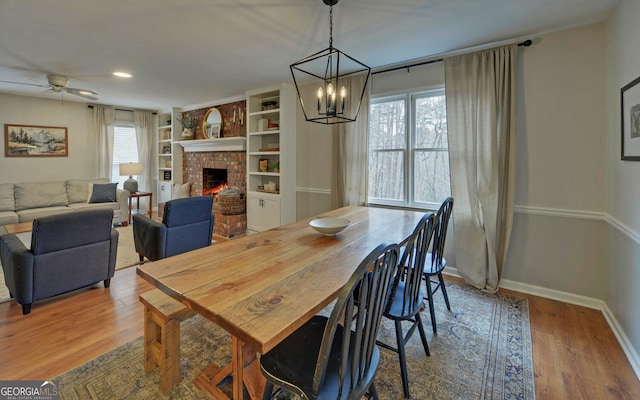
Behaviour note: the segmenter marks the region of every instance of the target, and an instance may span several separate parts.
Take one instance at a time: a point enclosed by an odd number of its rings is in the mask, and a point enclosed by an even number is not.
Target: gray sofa
[[[119,234],[112,226],[113,211],[106,209],[87,209],[78,211],[38,218],[33,223],[30,248],[26,248],[18,236],[10,234],[0,235],[0,260],[6,285],[12,297],[22,306],[23,314],[29,314],[32,303],[103,281],[105,288],[109,287],[111,279],[114,275]]]
[[[112,222],[119,223],[128,221],[129,191],[117,189],[115,201],[91,203],[89,190],[96,184],[109,184],[109,179],[74,180],[43,182],[17,183],[8,183],[0,184],[0,226],[10,224],[22,222],[29,222],[40,217],[58,214],[85,209],[96,208],[113,210],[114,217]]]

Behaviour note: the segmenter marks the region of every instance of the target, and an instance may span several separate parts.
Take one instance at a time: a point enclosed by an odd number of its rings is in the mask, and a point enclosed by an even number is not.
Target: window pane
[[[369,134],[369,145],[371,150],[386,149],[404,149],[406,146],[406,119],[405,102],[403,98],[399,100],[389,101],[371,104],[370,109]]]
[[[441,203],[446,197],[450,196],[449,163],[447,151],[416,151],[414,165],[414,198],[416,202],[422,202]]]
[[[133,162],[138,162],[138,154],[136,137],[135,132],[135,128],[131,126],[116,125],[114,128],[114,136],[112,170],[111,182],[118,183],[118,187],[122,188],[123,184],[128,178],[128,176],[119,176],[119,164]],[[134,179],[138,180],[135,176]]]
[[[446,112],[445,95],[438,95],[436,96],[420,97],[416,99],[415,105],[416,109],[416,143],[415,148],[448,148]]]
[[[445,90],[434,90],[401,94],[372,100],[370,111],[369,134],[369,166],[368,201],[373,204],[396,205],[429,209],[441,203],[450,193]]]
[[[382,152],[374,152],[370,153],[368,196],[374,198],[400,201],[404,201],[404,151],[384,151]]]

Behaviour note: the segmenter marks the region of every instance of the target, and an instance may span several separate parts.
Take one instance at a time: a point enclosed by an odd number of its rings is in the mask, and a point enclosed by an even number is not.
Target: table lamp
[[[138,182],[131,176],[136,175],[141,175],[143,172],[143,165],[140,163],[125,163],[123,164],[119,164],[119,172],[120,176],[125,176],[129,175],[129,179],[124,182],[123,188],[131,193],[134,193],[138,191]]]

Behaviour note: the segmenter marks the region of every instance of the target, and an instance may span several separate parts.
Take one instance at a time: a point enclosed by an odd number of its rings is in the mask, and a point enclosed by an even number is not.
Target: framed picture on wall
[[[640,161],[640,77],[624,86],[621,90],[621,160]]]
[[[35,125],[13,124],[5,124],[5,157],[68,157],[68,134],[67,127],[39,126]]]

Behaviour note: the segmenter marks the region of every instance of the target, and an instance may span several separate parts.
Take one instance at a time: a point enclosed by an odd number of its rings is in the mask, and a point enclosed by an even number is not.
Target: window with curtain
[[[448,149],[445,95],[444,89],[417,92],[408,92],[399,95],[371,98],[369,122],[369,161],[368,202],[373,204],[403,206],[435,210],[450,193]]]
[[[138,153],[135,129],[133,122],[119,120],[116,120],[114,128],[113,158],[111,182],[118,183],[118,188],[122,188],[124,183],[128,178],[128,176],[119,176],[119,167],[120,163],[138,162]]]

